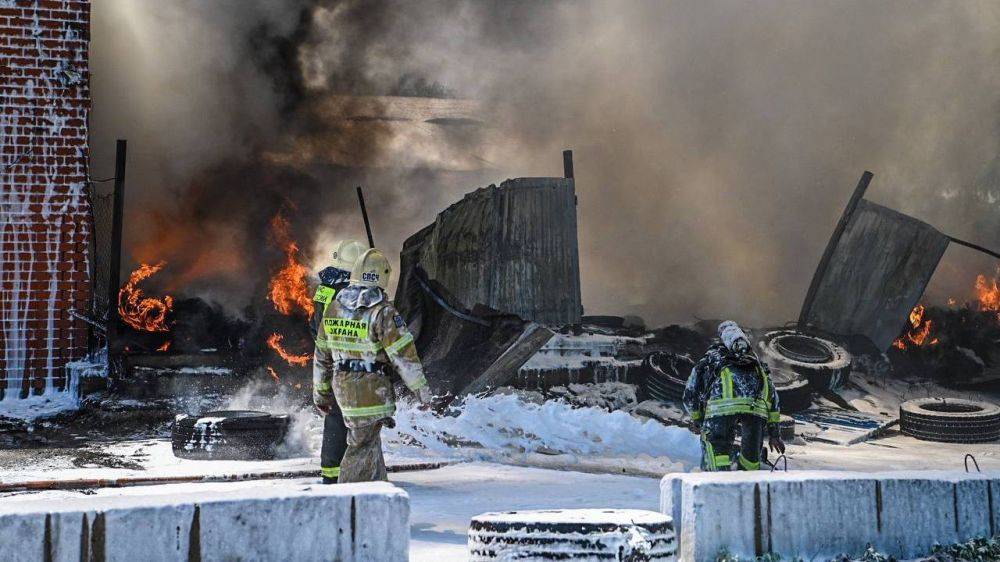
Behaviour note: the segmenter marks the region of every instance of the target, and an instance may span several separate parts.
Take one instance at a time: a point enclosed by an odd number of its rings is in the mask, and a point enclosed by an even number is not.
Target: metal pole
[[[117,303],[121,285],[120,278],[124,199],[124,185],[127,149],[127,141],[119,138],[116,143],[116,159],[112,222],[108,291],[108,317],[107,332],[109,353],[115,351],[114,345],[117,333],[118,316]]]
[[[365,203],[361,186],[357,186],[357,194],[363,218],[368,241],[370,248],[374,248],[375,247],[374,243],[368,215],[366,209]]]
[[[799,316],[798,325],[804,328],[820,283],[828,267],[830,259],[857,206],[863,198],[873,176],[871,172],[866,170],[861,177],[852,196],[847,205],[832,235],[815,271]]]
[[[573,180],[574,176],[573,154],[572,150],[563,150],[564,178]]]
[[[1000,259],[1000,253],[993,251],[978,245],[963,240],[948,236],[949,240],[954,243],[976,250],[991,256],[995,258]]]

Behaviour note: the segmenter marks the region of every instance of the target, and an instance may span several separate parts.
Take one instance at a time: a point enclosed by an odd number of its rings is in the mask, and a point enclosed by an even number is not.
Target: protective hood
[[[337,293],[336,298],[339,303],[350,310],[356,310],[362,308],[369,308],[378,304],[386,298],[384,291],[378,287],[366,286],[362,285],[352,284]]]

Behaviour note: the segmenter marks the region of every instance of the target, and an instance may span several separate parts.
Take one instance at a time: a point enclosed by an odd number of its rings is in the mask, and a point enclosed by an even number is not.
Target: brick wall
[[[88,55],[90,0],[0,0],[0,187],[0,399],[12,400],[63,389],[66,384],[65,365],[86,353],[87,324],[71,316],[70,310],[87,312],[90,300],[89,263],[90,212],[85,192],[88,156],[87,121],[90,104]]]

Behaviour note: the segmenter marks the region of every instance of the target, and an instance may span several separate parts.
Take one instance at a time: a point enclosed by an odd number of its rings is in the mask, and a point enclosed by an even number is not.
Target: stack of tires
[[[274,458],[279,447],[287,435],[289,424],[289,415],[272,415],[265,412],[229,410],[225,411],[215,411],[195,416],[182,414],[176,417],[172,427],[172,448],[174,455],[180,458],[200,460],[268,460]]]
[[[675,560],[676,547],[672,518],[655,512],[635,510],[597,509],[574,510],[545,510],[481,514],[472,519],[468,531],[469,560],[473,562],[527,560],[537,561],[552,560],[572,561],[609,560],[624,562],[650,562]]]
[[[657,400],[661,402],[676,402],[681,401],[686,383],[694,366],[694,362],[686,356],[661,351],[648,354],[643,362],[644,386],[649,399]]]
[[[902,433],[921,440],[941,442],[962,443],[976,443],[991,442],[1000,439],[1000,406],[988,403],[961,399],[923,398],[904,402],[900,407],[900,428]]]
[[[817,391],[838,389],[846,379],[851,370],[852,356],[844,347],[828,339],[791,329],[780,329],[765,332],[758,340],[758,352],[762,360],[774,369],[780,368],[787,369],[806,379],[813,390]]]
[[[828,339],[792,329],[767,330],[757,339],[758,353],[762,361],[769,366],[779,398],[781,410],[787,413],[802,411],[812,406],[812,393],[838,389],[851,373],[852,356],[844,347]]]

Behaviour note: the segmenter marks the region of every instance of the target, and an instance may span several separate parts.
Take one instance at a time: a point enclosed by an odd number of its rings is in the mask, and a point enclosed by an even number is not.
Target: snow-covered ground
[[[390,479],[409,493],[411,500],[411,535],[410,558],[413,562],[465,561],[467,554],[467,529],[471,517],[484,512],[556,508],[630,508],[657,511],[660,485],[657,479],[526,468],[475,462],[446,467],[438,470],[395,474]]]
[[[389,479],[410,494],[411,512],[411,561],[449,562],[466,560],[467,556],[466,535],[470,519],[477,514],[493,511],[556,508],[615,507],[657,511],[659,499],[659,483],[657,479],[610,475],[600,475],[472,462],[426,471],[391,474]],[[183,484],[174,484],[125,488],[104,488],[86,492],[94,496],[172,495],[192,491],[222,491],[251,488],[257,489],[276,486],[279,481],[266,480],[250,482]],[[81,497],[84,492],[77,490],[57,490],[4,497],[4,503],[39,499],[56,500]],[[298,480],[303,483],[316,482],[316,478]]]
[[[683,428],[667,426],[620,411],[609,412],[596,408],[575,408],[557,401],[537,402],[507,393],[480,398],[474,397],[442,416],[402,403],[396,417],[397,427],[382,431],[389,465],[435,462],[451,463],[441,469],[390,474],[390,479],[406,489],[412,498],[412,560],[462,560],[465,556],[468,519],[482,512],[502,510],[588,507],[657,509],[658,478],[668,472],[692,470],[699,460],[698,438]],[[265,462],[193,461],[174,458],[167,438],[82,442],[78,448],[0,450],[0,483],[37,480],[212,475],[282,472],[296,474],[317,470],[323,420],[310,408],[285,396],[273,397],[249,387],[224,405],[235,408],[260,408],[291,413],[294,421],[285,459]],[[962,469],[966,452],[975,455],[983,469],[1000,469],[1000,444],[963,445],[922,442],[896,433],[875,440],[848,446],[798,438],[788,445],[789,468],[874,471],[898,469]],[[878,421],[893,418],[901,401],[917,396],[938,395],[997,401],[997,397],[950,391],[924,382],[871,379],[855,374],[849,387],[840,393],[850,404]],[[230,486],[271,486],[271,480],[231,483],[207,483],[3,494],[3,501],[19,501],[27,497],[56,499],[87,494],[99,495],[165,493],[192,489],[224,489]],[[796,429],[825,439],[837,432],[801,423]]]

